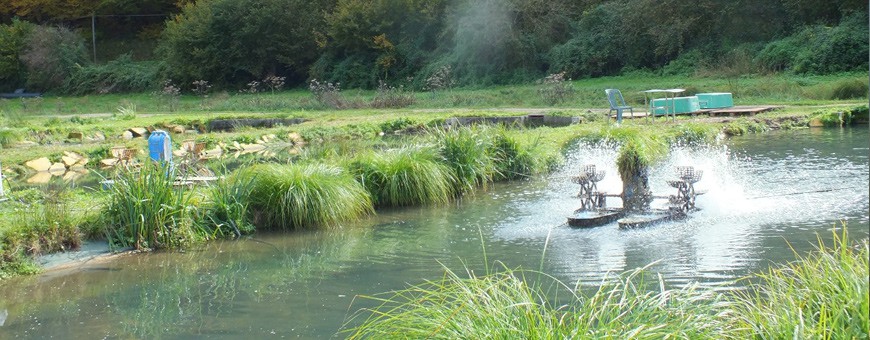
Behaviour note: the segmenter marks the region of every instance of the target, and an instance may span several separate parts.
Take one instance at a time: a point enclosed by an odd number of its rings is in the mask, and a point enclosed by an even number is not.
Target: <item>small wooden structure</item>
[[[117,159],[117,165],[125,166],[126,167],[132,165],[135,157],[138,151],[137,149],[128,148],[123,146],[117,146],[110,149],[113,158]]]
[[[692,113],[693,115],[706,114],[712,117],[725,115],[733,117],[733,116],[748,115],[753,116],[759,113],[768,112],[782,107],[780,106],[732,106],[734,107],[711,109],[703,109]]]

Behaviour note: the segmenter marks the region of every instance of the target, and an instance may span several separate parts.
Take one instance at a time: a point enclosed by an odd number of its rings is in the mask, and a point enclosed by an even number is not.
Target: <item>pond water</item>
[[[697,187],[707,192],[696,201],[701,210],[686,220],[623,232],[614,224],[592,229],[572,229],[563,225],[566,216],[580,205],[574,197],[579,187],[567,180],[586,163],[594,163],[608,172],[598,189],[615,193],[621,189],[614,163],[616,151],[610,147],[579,145],[568,151],[565,169],[546,179],[495,185],[471,198],[443,207],[384,211],[364,221],[325,231],[285,234],[259,234],[243,240],[211,243],[200,250],[127,255],[74,268],[0,282],[0,338],[52,338],[75,339],[114,338],[327,338],[336,335],[346,318],[360,308],[374,306],[372,301],[360,298],[439,278],[445,267],[457,271],[484,272],[484,257],[512,268],[540,269],[566,282],[593,286],[606,275],[648,265],[674,287],[695,281],[715,289],[734,289],[733,280],[795,258],[791,246],[801,254],[811,250],[818,234],[830,240],[830,230],[846,223],[855,238],[868,237],[869,137],[867,128],[784,131],[735,138],[720,146],[701,150],[675,149],[663,163],[652,170],[650,181],[655,195],[672,194],[665,181],[675,177],[674,166],[691,164],[705,173]],[[619,206],[619,199],[610,199],[609,206]]]

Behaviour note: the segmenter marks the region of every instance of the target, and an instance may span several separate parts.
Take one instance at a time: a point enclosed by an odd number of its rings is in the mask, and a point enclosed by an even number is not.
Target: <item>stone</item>
[[[75,164],[68,169],[71,171],[82,172],[87,173],[87,170],[83,164]]]
[[[91,137],[96,141],[105,141],[106,139],[106,135],[101,132],[97,132]]]
[[[53,163],[49,169],[47,171],[53,175],[61,175],[66,172],[66,167],[63,163],[57,162],[59,163]]]
[[[80,172],[74,171],[67,171],[63,176],[63,180],[66,181],[74,181],[79,179],[83,177],[85,174]]]
[[[69,139],[83,140],[83,134],[80,132],[70,132],[67,137]]]
[[[137,127],[139,128],[131,128],[127,131],[132,132],[133,138],[138,138],[147,136],[149,132],[149,130],[145,128]]]
[[[292,142],[294,144],[304,144],[305,142],[301,135],[297,133],[293,132],[287,135],[288,140]]]
[[[36,159],[32,160],[25,163],[25,167],[26,166],[38,172],[44,172],[49,170],[52,166],[52,162],[46,157]]]
[[[816,118],[809,121],[809,127],[824,127],[824,123],[819,119]]]
[[[27,179],[26,182],[30,184],[43,184],[48,183],[51,179],[52,175],[50,173],[46,172],[40,172]]]
[[[180,134],[185,133],[185,130],[183,126],[177,125],[170,128],[170,129],[172,133]]]
[[[104,159],[100,161],[101,166],[104,167],[111,167],[115,166],[118,162],[118,159],[112,158],[108,158],[110,159]]]
[[[21,148],[26,148],[36,146],[40,145],[39,144],[39,143],[31,141],[28,141],[24,140],[26,141],[21,141],[15,144],[14,147]]]
[[[265,150],[267,146],[260,144],[242,144],[241,146],[242,148],[241,153],[243,154],[247,154],[254,153]]]
[[[82,158],[74,165],[79,165],[83,167],[89,163],[89,159],[87,158]]]
[[[75,158],[67,156],[62,156],[62,163],[63,163],[65,167],[71,167],[77,163],[80,160]]]
[[[134,134],[130,131],[124,131],[124,132],[121,137],[122,139],[126,140],[130,140],[134,138]]]

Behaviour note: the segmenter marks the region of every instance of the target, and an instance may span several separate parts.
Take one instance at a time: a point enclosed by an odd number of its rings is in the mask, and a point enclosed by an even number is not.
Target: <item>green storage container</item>
[[[698,97],[701,109],[707,109],[726,108],[734,106],[733,102],[732,93],[700,93],[696,95]]]
[[[662,98],[652,100],[650,111],[655,113],[657,116],[674,113],[671,111],[674,110],[676,114],[681,114],[694,112],[700,110],[699,98],[696,96],[688,96],[690,97]]]

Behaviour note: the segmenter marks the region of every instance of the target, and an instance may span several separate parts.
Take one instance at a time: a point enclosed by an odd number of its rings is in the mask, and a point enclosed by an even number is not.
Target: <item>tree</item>
[[[287,76],[290,83],[299,83],[306,78],[309,65],[318,57],[315,38],[324,25],[322,11],[329,6],[330,0],[310,1],[294,0],[204,0],[185,6],[180,14],[167,21],[158,52],[167,67],[167,76],[183,83],[204,79],[220,86],[245,83],[253,79],[261,79],[270,75]]]

